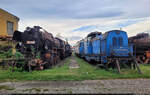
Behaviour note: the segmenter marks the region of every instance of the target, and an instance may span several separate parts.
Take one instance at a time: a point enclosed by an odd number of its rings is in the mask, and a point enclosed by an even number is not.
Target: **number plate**
[[[26,44],[35,44],[35,41],[26,41]]]

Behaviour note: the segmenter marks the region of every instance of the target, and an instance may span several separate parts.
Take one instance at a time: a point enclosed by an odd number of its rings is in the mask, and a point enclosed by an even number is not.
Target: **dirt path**
[[[71,61],[69,65],[70,70],[71,69],[75,68],[79,68],[79,66],[77,62],[74,58],[75,57],[71,57]]]
[[[149,94],[150,92],[150,79],[116,79],[114,80],[95,80],[77,81],[35,81],[17,82],[8,82],[0,83],[0,93],[71,93],[69,94],[74,93],[134,93],[134,94],[138,93],[138,94],[142,93]]]

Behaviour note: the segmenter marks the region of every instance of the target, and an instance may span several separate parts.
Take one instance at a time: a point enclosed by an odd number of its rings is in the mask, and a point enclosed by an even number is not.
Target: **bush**
[[[13,50],[11,49],[10,49],[6,52],[2,52],[0,55],[1,60],[2,59],[9,58],[14,58],[19,59],[20,58],[24,58],[23,54],[21,54],[21,53],[17,51],[13,54]]]

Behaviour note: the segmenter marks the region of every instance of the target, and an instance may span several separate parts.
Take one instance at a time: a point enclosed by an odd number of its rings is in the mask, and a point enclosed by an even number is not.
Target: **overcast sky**
[[[150,0],[0,0],[0,7],[13,14],[19,17],[20,18],[19,25],[19,29],[20,31],[24,31],[25,27],[29,26],[40,25],[46,30],[51,33],[55,36],[59,34],[65,37],[69,40],[70,44],[74,45],[77,41],[83,38],[89,33],[95,31],[99,31],[103,33],[110,30],[123,28],[121,29],[125,31],[129,34],[127,35],[132,36],[138,34],[136,33],[146,32],[150,32]]]

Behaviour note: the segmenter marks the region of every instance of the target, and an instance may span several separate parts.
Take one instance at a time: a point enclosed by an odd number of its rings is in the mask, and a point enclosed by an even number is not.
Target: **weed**
[[[0,90],[4,90],[2,89],[7,90],[12,90],[16,89],[5,85],[0,85]]]
[[[72,92],[73,94],[72,89],[68,89],[67,92],[67,93],[72,94]]]
[[[47,89],[43,89],[43,92],[50,91]]]

